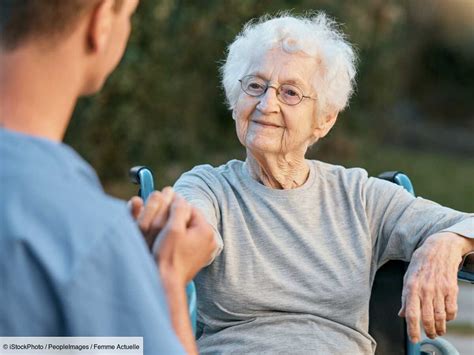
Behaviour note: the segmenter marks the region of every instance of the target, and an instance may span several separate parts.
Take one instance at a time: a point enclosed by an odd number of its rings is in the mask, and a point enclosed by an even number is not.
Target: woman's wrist
[[[465,237],[459,234],[453,233],[454,234],[458,237],[460,243],[461,251],[463,257],[467,254],[474,251],[474,239]]]

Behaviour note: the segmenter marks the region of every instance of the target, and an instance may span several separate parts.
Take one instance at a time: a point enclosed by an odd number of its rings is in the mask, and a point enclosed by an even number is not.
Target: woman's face
[[[236,122],[236,129],[239,140],[246,148],[255,153],[286,154],[304,155],[309,145],[319,138],[318,134],[316,117],[317,111],[317,100],[305,98],[298,104],[293,107],[278,101],[276,88],[284,84],[291,84],[299,88],[305,96],[316,98],[316,94],[310,84],[318,69],[315,59],[300,53],[292,54],[287,53],[278,48],[269,51],[251,66],[249,70],[245,75],[255,75],[266,81],[270,86],[262,96],[256,97],[251,96],[242,91],[233,111],[233,117]]]

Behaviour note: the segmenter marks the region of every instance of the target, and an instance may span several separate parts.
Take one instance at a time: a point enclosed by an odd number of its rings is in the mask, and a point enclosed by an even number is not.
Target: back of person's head
[[[53,43],[62,39],[73,31],[81,18],[83,16],[102,0],[0,0],[0,50],[5,51],[14,50],[25,43],[32,40],[42,40],[48,43]],[[124,0],[115,0],[114,6],[117,11],[120,9]]]

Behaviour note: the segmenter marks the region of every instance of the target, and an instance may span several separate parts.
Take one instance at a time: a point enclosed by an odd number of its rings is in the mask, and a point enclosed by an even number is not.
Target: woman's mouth
[[[271,122],[261,121],[257,120],[253,120],[251,121],[257,124],[265,127],[282,128],[282,126],[276,124]]]

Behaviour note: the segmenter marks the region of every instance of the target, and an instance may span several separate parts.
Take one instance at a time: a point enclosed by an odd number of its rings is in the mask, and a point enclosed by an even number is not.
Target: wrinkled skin
[[[457,297],[458,293],[457,272],[463,255],[474,248],[473,240],[448,232],[443,232],[431,236],[414,252],[404,279],[404,285],[402,295],[402,307],[398,315],[406,318],[409,338],[415,343],[421,340],[420,321],[428,337],[433,338],[446,334],[446,322],[455,319],[457,312]]]

